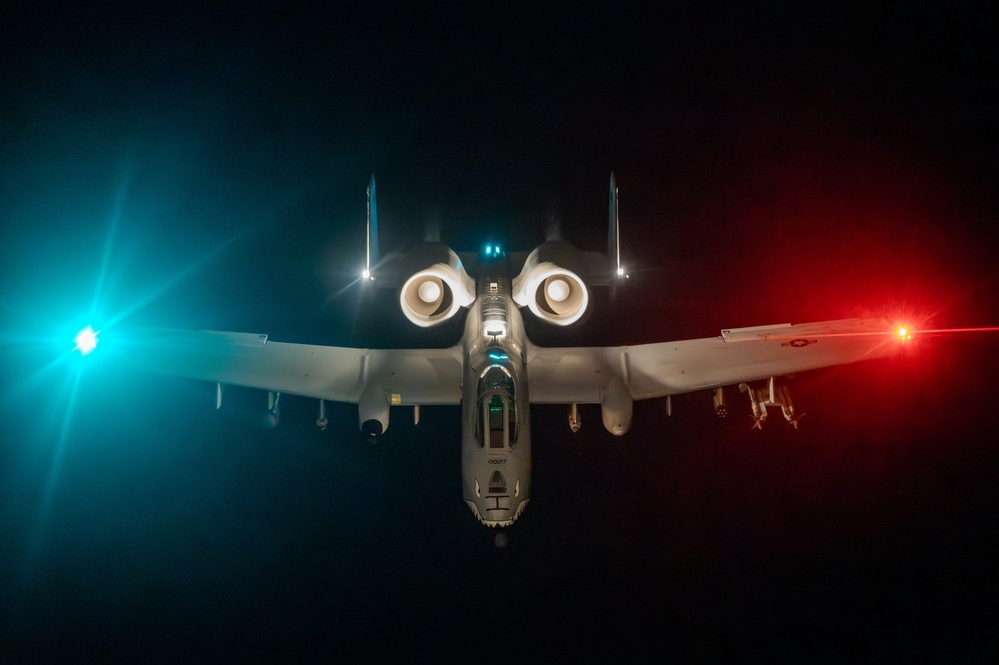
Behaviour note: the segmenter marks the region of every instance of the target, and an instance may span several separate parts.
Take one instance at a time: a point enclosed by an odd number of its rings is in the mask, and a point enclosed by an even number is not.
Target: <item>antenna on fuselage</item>
[[[619,217],[619,211],[618,188],[613,170],[610,175],[609,188],[609,219],[608,242],[608,257],[609,267],[613,279],[622,279],[628,277],[621,263],[620,250]]]
[[[362,273],[362,278],[366,280],[375,280],[372,271],[372,266],[378,263],[378,244],[377,221],[376,188],[375,178],[372,173],[367,190],[367,227],[366,250],[366,266]]]

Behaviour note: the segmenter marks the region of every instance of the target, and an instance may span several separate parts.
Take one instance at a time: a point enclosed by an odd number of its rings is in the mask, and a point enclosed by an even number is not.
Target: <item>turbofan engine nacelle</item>
[[[589,303],[589,292],[584,279],[586,274],[583,256],[575,247],[564,241],[549,241],[539,246],[529,254],[520,273],[513,283],[512,298],[519,307],[527,306],[533,314],[549,324],[566,326],[578,321],[586,311]]]
[[[413,323],[422,327],[433,326],[452,317],[460,307],[468,307],[475,299],[474,282],[466,272],[458,256],[449,248],[441,244],[429,243],[417,247],[407,253],[408,260],[421,267],[404,283],[400,293],[400,305],[405,316]]]

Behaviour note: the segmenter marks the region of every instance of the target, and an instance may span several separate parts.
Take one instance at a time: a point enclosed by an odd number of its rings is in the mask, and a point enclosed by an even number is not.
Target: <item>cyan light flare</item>
[[[88,325],[77,333],[74,339],[76,345],[74,349],[80,352],[81,356],[85,356],[94,351],[97,346],[98,342],[99,331],[94,331],[92,327]]]

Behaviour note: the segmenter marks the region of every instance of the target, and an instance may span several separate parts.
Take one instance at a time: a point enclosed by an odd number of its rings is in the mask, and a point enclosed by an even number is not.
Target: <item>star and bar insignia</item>
[[[819,341],[814,339],[809,340],[809,339],[798,338],[790,341],[782,343],[782,346],[789,346],[798,348],[807,346],[807,345],[816,343]]]

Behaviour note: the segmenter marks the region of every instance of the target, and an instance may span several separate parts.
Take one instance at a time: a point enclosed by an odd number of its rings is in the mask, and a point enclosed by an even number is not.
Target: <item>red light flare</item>
[[[997,394],[993,379],[997,360],[995,327],[943,328],[909,331],[913,336],[912,341],[898,339],[898,330],[885,330],[880,337],[858,337],[855,342],[877,350],[878,359],[804,372],[787,383],[795,398],[795,406],[814,420],[802,420],[803,435],[821,451],[814,453],[832,466],[855,463],[870,478],[887,478],[902,458],[912,454],[923,454],[929,466],[946,447],[960,445],[973,450],[978,440],[995,436],[995,420],[991,407]],[[828,480],[822,473],[815,472],[816,483]]]
[[[972,333],[999,332],[999,326],[994,326],[992,327],[980,327],[958,328],[948,328],[924,330],[919,331],[920,334],[943,334]]]
[[[963,333],[976,333],[999,332],[999,326],[980,327],[918,329],[904,324],[891,330],[835,333],[807,333],[808,338],[826,338],[849,337],[877,336],[894,337],[902,341],[912,340],[914,336],[958,334]],[[769,335],[769,339],[795,339],[801,335]]]

